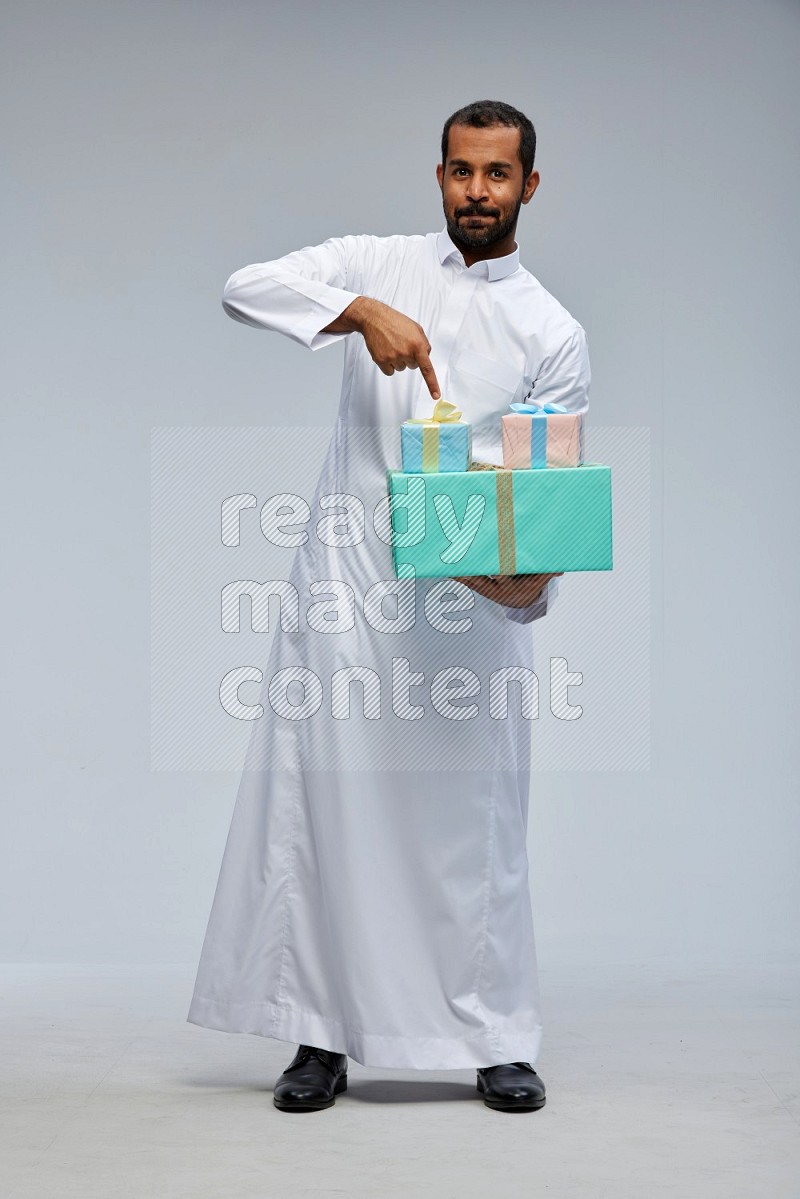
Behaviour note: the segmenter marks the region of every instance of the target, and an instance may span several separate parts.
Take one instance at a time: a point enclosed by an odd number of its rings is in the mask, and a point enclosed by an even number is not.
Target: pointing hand
[[[433,400],[440,399],[441,391],[430,358],[431,345],[422,327],[413,319],[381,302],[367,297],[359,296],[323,331],[330,332],[361,332],[371,357],[383,373],[388,376],[407,368],[420,369]]]

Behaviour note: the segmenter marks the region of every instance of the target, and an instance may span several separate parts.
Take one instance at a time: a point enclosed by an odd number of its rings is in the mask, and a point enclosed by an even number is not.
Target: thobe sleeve
[[[544,358],[530,395],[535,403],[557,402],[563,405],[572,413],[586,413],[589,405],[588,393],[591,380],[591,374],[586,333],[577,323],[570,335],[549,355]],[[549,580],[536,600],[526,607],[514,607],[503,605],[506,616],[517,623],[527,624],[542,617],[552,610],[561,578],[554,578]]]
[[[586,413],[589,405],[588,393],[591,381],[591,374],[586,333],[576,322],[571,332],[544,358],[529,395],[535,405],[554,402],[564,405],[572,413]]]
[[[339,340],[346,335],[320,332],[362,293],[353,289],[359,273],[358,267],[360,240],[359,236],[346,236],[295,251],[275,260],[242,267],[230,276],[223,291],[222,306],[229,316],[245,324],[282,333],[305,347],[315,350]]]

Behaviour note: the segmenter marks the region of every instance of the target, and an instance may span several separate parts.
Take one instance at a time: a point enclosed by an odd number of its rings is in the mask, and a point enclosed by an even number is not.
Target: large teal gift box
[[[452,403],[441,398],[436,402],[431,419],[413,418],[405,421],[400,425],[402,467],[405,472],[416,473],[467,471],[471,460],[471,423],[461,420],[461,411]]]
[[[542,470],[508,469],[475,462],[468,471],[426,475],[393,470],[386,471],[391,515],[393,560],[396,577],[407,577],[409,565],[418,577],[530,574],[613,570],[612,543],[611,468],[595,463]]]

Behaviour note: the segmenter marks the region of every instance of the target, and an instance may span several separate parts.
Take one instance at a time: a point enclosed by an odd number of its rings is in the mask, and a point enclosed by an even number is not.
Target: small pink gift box
[[[583,460],[583,414],[570,413],[563,405],[553,403],[541,405],[521,403],[514,403],[509,406],[513,410],[501,417],[503,462],[505,468],[518,469],[531,469],[577,467]]]

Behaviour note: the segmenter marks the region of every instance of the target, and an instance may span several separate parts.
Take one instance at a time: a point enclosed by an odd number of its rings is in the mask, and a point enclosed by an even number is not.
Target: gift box
[[[509,412],[501,416],[503,466],[512,469],[531,469],[575,467],[581,463],[583,456],[584,433],[583,414],[570,413],[563,405],[556,403],[540,405],[525,403],[511,403]]]
[[[451,403],[440,398],[436,403],[431,419],[413,418],[401,423],[401,451],[403,471],[409,473],[467,472],[471,461],[471,424],[461,419],[461,411]]]
[[[468,471],[429,475],[387,470],[392,529],[392,553],[396,577],[406,577],[410,565],[418,577],[533,574],[612,569],[611,470],[606,464],[583,463],[576,467],[523,470],[473,463]]]

